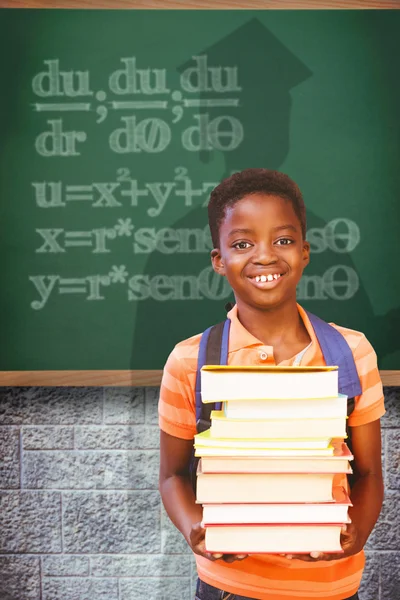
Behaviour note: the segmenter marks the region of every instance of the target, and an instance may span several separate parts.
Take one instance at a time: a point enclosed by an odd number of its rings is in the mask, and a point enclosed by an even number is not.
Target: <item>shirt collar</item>
[[[234,352],[246,347],[257,346],[265,346],[261,341],[250,333],[240,322],[238,317],[237,304],[228,312],[227,316],[231,321],[229,341],[229,352]],[[307,352],[314,350],[319,347],[318,341],[315,333],[306,311],[297,303],[298,310],[309,335],[311,339],[311,345]]]

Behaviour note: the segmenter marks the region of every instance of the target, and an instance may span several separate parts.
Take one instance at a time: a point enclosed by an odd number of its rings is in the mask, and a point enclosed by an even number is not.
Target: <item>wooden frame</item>
[[[167,9],[171,10],[182,9],[186,10],[201,9],[228,9],[232,10],[255,9],[263,10],[272,9],[298,10],[317,9],[339,9],[343,10],[356,9],[400,9],[400,0],[310,0],[306,1],[294,0],[138,0],[0,0],[0,8],[92,9]],[[160,386],[162,371],[158,370],[141,370],[89,371],[8,371],[0,372],[0,386]],[[383,384],[387,386],[400,386],[400,370],[388,371],[380,371]]]
[[[255,9],[284,9],[288,10],[299,9],[340,9],[344,10],[353,9],[400,9],[400,0],[310,0],[306,1],[296,0],[177,0],[0,0],[0,7],[7,8],[28,8],[81,9],[183,9],[228,9],[232,10]]]

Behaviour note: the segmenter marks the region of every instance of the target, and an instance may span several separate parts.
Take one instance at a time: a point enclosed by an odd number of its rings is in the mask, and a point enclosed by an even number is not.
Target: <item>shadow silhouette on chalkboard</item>
[[[239,107],[200,108],[200,114],[209,113],[212,119],[228,115],[235,117],[243,124],[244,132],[243,141],[237,148],[224,153],[226,168],[223,178],[238,170],[268,166],[272,169],[278,169],[289,153],[289,136],[292,101],[289,91],[312,76],[311,70],[257,19],[253,18],[227,36],[210,47],[198,52],[197,56],[206,55],[209,69],[222,66],[222,82],[227,83],[224,74],[224,67],[237,67],[240,92],[233,93],[228,91],[223,94],[210,93],[200,93],[200,99],[213,98],[239,98]],[[181,74],[196,63],[193,58],[178,69]],[[200,154],[201,160],[206,162],[210,153],[203,150]],[[210,74],[207,79],[212,87]]]
[[[290,89],[312,75],[311,71],[294,55],[263,25],[256,19],[252,19],[210,47],[196,53],[197,57],[207,55],[207,67],[237,67],[240,91],[223,93],[207,92],[196,94],[200,99],[219,98],[239,98],[239,107],[215,107],[195,109],[198,114],[208,113],[211,120],[224,115],[234,116],[243,126],[243,140],[234,150],[223,152],[223,172],[213,173],[211,154],[221,150],[199,151],[200,162],[210,165],[210,181],[220,181],[233,171],[251,167],[265,167],[278,169],[288,155],[291,104]],[[161,368],[170,350],[176,342],[201,331],[211,323],[224,317],[223,307],[228,298],[224,297],[223,281],[219,284],[217,276],[210,275],[209,285],[220,300],[209,300],[200,294],[200,299],[157,301],[151,298],[139,302],[136,319],[132,350],[131,369]],[[151,278],[158,274],[187,276],[199,273],[210,265],[209,251],[164,255],[158,252],[151,254],[143,272]],[[207,225],[207,210],[199,206],[171,225],[175,229],[200,229]],[[180,75],[189,68],[196,66],[196,61],[192,58],[177,68]]]
[[[308,68],[256,19],[253,19],[211,47],[195,54],[206,55],[208,66],[238,66],[238,83],[243,90],[235,94],[241,101],[237,108],[201,108],[199,114],[208,113],[212,119],[227,114],[234,116],[243,124],[244,136],[240,145],[232,151],[222,153],[225,162],[224,173],[219,173],[217,180],[221,180],[236,171],[251,167],[280,168],[288,154],[291,108],[290,89],[312,75]],[[169,353],[178,341],[199,333],[212,324],[225,318],[224,304],[234,298],[216,275],[210,274],[205,287],[212,289],[215,300],[206,299],[202,293],[204,282],[200,285],[198,297],[190,299],[158,301],[152,298],[138,302],[130,365],[131,369],[161,369]],[[348,301],[316,300],[300,302],[305,308],[329,321],[361,331],[374,333],[368,336],[380,358],[397,350],[400,319],[400,307],[383,316],[374,315],[371,303],[361,281],[360,287],[352,299]],[[168,276],[193,276],[210,266],[209,251],[165,255],[155,251],[150,255],[143,272],[151,279],[160,274]],[[339,264],[354,268],[351,254],[339,254],[328,250],[321,254],[312,256],[311,264],[305,273],[322,275],[329,267]],[[199,206],[171,225],[174,229],[202,229],[207,223],[207,210]],[[308,213],[308,227],[324,227],[327,223],[312,213]],[[199,152],[200,162],[211,165],[212,150]],[[197,63],[192,59],[178,68],[180,73]],[[185,292],[188,296],[192,286],[186,284]],[[211,94],[202,93],[200,97],[209,98]],[[233,93],[227,93],[227,97],[233,97]]]

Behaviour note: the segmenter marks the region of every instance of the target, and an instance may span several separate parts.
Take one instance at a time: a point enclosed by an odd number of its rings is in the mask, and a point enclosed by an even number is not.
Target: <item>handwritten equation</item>
[[[184,167],[180,166],[175,168],[173,178],[169,181],[141,182],[136,178],[132,178],[130,170],[126,168],[117,169],[116,181],[108,182],[96,182],[74,185],[65,185],[60,181],[33,182],[36,206],[43,208],[58,208],[77,203],[84,203],[96,209],[100,208],[137,207],[143,204],[148,205],[147,215],[151,217],[158,217],[166,207],[168,203],[179,204],[185,207],[199,206],[206,207],[208,203],[210,192],[219,183],[211,181],[201,182],[196,186],[188,174],[188,170]]]
[[[104,301],[107,297],[107,289],[114,285],[120,286],[127,301],[143,301],[151,299],[161,302],[167,301],[212,300],[219,301],[227,299],[232,292],[227,280],[216,274],[211,266],[204,268],[199,274],[184,275],[178,274],[174,275],[158,274],[154,275],[129,273],[126,265],[113,265],[107,274],[94,274],[83,277],[63,277],[59,275],[37,275],[28,277],[35,289],[37,296],[31,303],[33,310],[44,309],[50,299],[58,295],[79,296],[86,301]],[[297,294],[298,300],[349,300],[359,289],[359,280],[356,271],[347,265],[335,265],[326,270],[323,275],[303,276],[298,286]]]
[[[194,152],[213,149],[225,152],[235,150],[243,141],[244,129],[240,120],[229,112],[240,107],[239,96],[242,89],[238,82],[238,66],[209,66],[207,55],[193,56],[193,65],[185,69],[179,76],[179,89],[173,89],[169,86],[167,68],[140,68],[136,56],[121,58],[122,68],[118,68],[109,75],[107,89],[93,90],[89,71],[71,70],[62,70],[58,59],[44,61],[45,69],[32,78],[32,90],[37,100],[31,104],[35,112],[53,117],[46,121],[46,129],[35,138],[35,148],[38,154],[44,157],[72,157],[81,155],[82,144],[88,140],[87,132],[80,129],[65,130],[63,118],[54,117],[74,113],[93,113],[97,124],[105,123],[110,112],[120,115],[120,126],[108,132],[108,144],[111,151],[118,154],[139,153],[159,153],[165,151],[171,143],[174,128],[189,110],[191,123],[180,132],[181,146],[185,151]],[[226,109],[229,113],[213,117],[207,111],[215,108]]]

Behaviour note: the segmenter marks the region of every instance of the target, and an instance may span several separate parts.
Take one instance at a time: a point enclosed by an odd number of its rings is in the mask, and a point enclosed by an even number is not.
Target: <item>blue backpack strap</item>
[[[342,334],[336,329],[318,317],[308,312],[307,313],[314,330],[321,348],[325,361],[327,365],[337,365],[339,368],[338,376],[339,382],[339,393],[346,395],[351,399],[361,394],[362,390],[352,351]]]
[[[222,403],[211,403],[203,404],[201,398],[201,368],[206,364],[227,364],[229,340],[230,321],[228,318],[226,321],[213,326],[207,329],[202,335],[199,348],[195,389],[196,415],[196,425],[198,433],[209,428],[211,423],[210,420],[211,411],[215,409],[220,409]],[[199,459],[195,456],[193,447],[189,470],[192,486],[195,493],[196,493],[197,476],[196,475]]]
[[[201,368],[207,364],[227,364],[228,356],[230,320],[226,318],[226,321],[213,326],[207,329],[202,335],[199,348],[195,389],[196,411],[196,421],[198,433],[210,427],[210,417],[211,411],[215,409],[220,410],[222,403],[203,404],[201,398]]]

